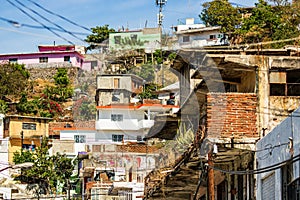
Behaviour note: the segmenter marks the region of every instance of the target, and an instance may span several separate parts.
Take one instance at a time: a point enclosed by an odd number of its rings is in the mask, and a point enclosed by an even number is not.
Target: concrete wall
[[[180,47],[183,48],[200,47],[214,45],[220,45],[225,43],[220,41],[223,36],[218,30],[209,30],[209,31],[193,33],[186,33],[178,35],[178,42]],[[184,36],[189,36],[189,41],[185,42],[183,42],[183,37],[186,37]],[[215,39],[210,39],[210,35],[213,35],[217,38]]]
[[[298,109],[289,116],[277,126],[267,135],[264,137],[257,143],[256,148],[257,169],[271,166],[287,160],[300,154],[300,109]],[[275,176],[275,184],[274,182],[275,190],[275,200],[279,200],[282,199],[282,188],[283,184],[281,179],[282,173],[281,169],[277,169],[272,171],[264,173],[258,174],[256,183],[257,185],[257,199],[262,199],[262,196],[265,191],[263,190],[262,183],[264,179],[271,175]],[[292,180],[294,180],[300,177],[299,170],[299,161],[293,163]],[[293,137],[293,154],[292,154],[290,142],[289,137]]]
[[[8,166],[9,164],[9,139],[7,138],[5,139],[0,139],[0,169],[2,169]],[[9,177],[9,170],[5,170],[1,172],[0,173],[0,178],[5,178]]]
[[[244,72],[244,73],[241,78],[241,83],[237,85],[237,91],[241,93],[254,93],[256,88],[256,74],[253,70],[252,72]]]
[[[48,57],[48,63],[54,63],[65,62],[64,60],[64,56],[70,56],[70,62],[71,62],[73,66],[80,67],[82,66],[83,56],[82,56],[76,52],[67,52],[63,53],[59,52],[60,53],[51,52],[53,53],[42,53],[44,54],[39,53],[33,54],[35,53],[25,54],[5,55],[0,55],[0,61],[7,61],[10,59],[17,59],[17,63],[26,65],[39,63],[39,58],[42,57]]]
[[[9,120],[9,124],[8,137],[10,138],[9,147],[9,162],[11,163],[13,159],[13,153],[20,150],[21,148],[21,131],[23,131],[23,144],[34,144],[37,146],[41,145],[40,144],[40,140],[41,140],[40,136],[47,137],[50,135],[48,133],[49,127],[48,123],[49,119],[43,118],[26,117],[22,116],[6,116],[6,120]],[[36,125],[36,129],[35,130],[31,130],[23,129],[22,126],[23,123],[31,123]]]
[[[74,141],[74,137],[75,135],[84,136],[86,142],[81,144],[111,144],[122,143],[120,142],[113,142],[112,139],[112,135],[124,135],[124,140],[125,142],[130,141],[135,141],[136,143],[137,136],[143,136],[144,133],[141,131],[134,131],[126,130],[128,131],[120,130],[114,130],[94,131],[74,130],[62,130],[60,133],[60,140],[63,141]]]
[[[144,49],[147,51],[152,51],[156,49],[159,49],[160,45],[158,41],[161,41],[161,36],[160,29],[158,28],[145,28],[144,30],[138,31],[123,32],[113,33],[109,34],[109,47],[111,50],[130,49],[130,50],[135,49]],[[115,37],[121,36],[121,44],[116,44]],[[137,42],[134,42],[131,38],[132,34],[137,36]]]

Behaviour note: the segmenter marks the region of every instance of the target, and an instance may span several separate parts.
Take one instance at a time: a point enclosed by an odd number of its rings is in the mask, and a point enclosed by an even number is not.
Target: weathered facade
[[[184,189],[183,184],[181,190],[189,194],[190,199],[197,194],[197,199],[203,199],[208,196],[218,199],[255,199],[254,173],[245,173],[255,168],[255,144],[282,121],[287,116],[286,114],[296,109],[299,105],[299,96],[297,78],[299,58],[292,56],[291,52],[285,49],[279,50],[261,50],[258,55],[257,50],[200,50],[186,49],[178,53],[178,57],[173,63],[172,67],[181,73],[180,85],[181,99],[181,107],[176,117],[168,117],[162,132],[157,128],[162,126],[161,117],[157,117],[156,122],[148,134],[148,138],[172,139],[176,137],[177,121],[187,122],[187,119],[196,118],[192,127],[199,127],[195,130],[195,138],[199,147],[195,143],[194,148],[198,149],[185,162],[181,163],[181,169],[166,175],[166,181],[156,190],[151,195],[147,198],[162,198],[161,188],[166,187],[169,192],[167,197],[171,198],[175,191],[172,187],[181,185],[181,179],[172,182],[169,178],[184,173],[192,172],[184,168],[192,163],[197,166],[193,173],[195,177],[199,177],[197,182],[191,180],[184,184],[191,185],[190,189]],[[189,88],[189,77],[202,80],[195,88]],[[225,176],[216,176],[221,172]],[[175,197],[179,199],[186,199],[186,197]],[[200,163],[207,163],[206,168]],[[202,173],[208,175],[203,175],[206,179],[201,176]]]
[[[9,138],[8,149],[8,161],[11,165],[13,162],[13,153],[21,150],[21,148],[29,150],[33,150],[40,145],[43,137],[49,137],[49,123],[52,119],[51,118],[37,117],[26,116],[14,115],[5,115],[3,122],[3,135],[2,139]]]
[[[300,135],[299,131],[300,123],[299,116],[300,112],[299,108],[292,113],[269,133],[265,136],[256,144],[257,171],[261,173],[257,173],[256,184],[257,187],[256,194],[257,199],[270,199],[279,200],[279,199],[286,200],[284,199],[296,200],[300,198],[299,193],[299,180],[300,176],[299,171],[300,167],[299,162],[299,154],[300,156],[299,147]]]

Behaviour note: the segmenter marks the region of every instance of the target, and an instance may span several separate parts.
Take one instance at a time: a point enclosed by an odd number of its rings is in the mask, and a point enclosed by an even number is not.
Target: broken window
[[[300,70],[290,70],[292,71],[278,72],[271,72],[270,75],[270,95],[273,96],[300,96]]]

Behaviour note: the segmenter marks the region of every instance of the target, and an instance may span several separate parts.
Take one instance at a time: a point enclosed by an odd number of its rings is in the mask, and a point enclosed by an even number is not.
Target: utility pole
[[[23,131],[20,132],[21,138],[21,153],[23,150],[24,136],[24,135]]]
[[[161,27],[162,25],[163,16],[162,11],[162,7],[166,4],[167,0],[156,0],[156,5],[159,6],[158,22],[158,26]]]
[[[214,185],[215,187],[214,178],[214,171],[213,167],[214,165],[212,156],[212,152],[211,152],[209,153],[208,154],[208,200],[215,200],[215,192]]]
[[[162,45],[162,23],[163,19],[162,8],[167,2],[167,0],[156,0],[156,4],[159,8],[158,19],[158,26],[160,30],[160,51],[161,61],[162,63],[160,64],[161,68],[160,68],[162,71],[162,86],[164,86],[164,75],[163,62]]]

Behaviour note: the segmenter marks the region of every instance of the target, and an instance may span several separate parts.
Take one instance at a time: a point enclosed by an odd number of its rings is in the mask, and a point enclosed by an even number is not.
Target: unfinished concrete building
[[[178,52],[177,58],[172,64],[172,68],[180,72],[180,85],[181,107],[175,116],[156,116],[156,122],[149,132],[147,138],[175,139],[178,128],[178,120],[194,127],[195,139],[194,143],[190,145],[186,152],[165,170],[158,170],[147,177],[145,184],[145,199],[205,199],[209,196],[209,199],[255,199],[255,144],[299,106],[300,87],[299,80],[300,65],[299,58],[288,49],[272,50],[201,50],[188,49]],[[201,79],[200,83],[194,88],[189,88],[190,79]]]

